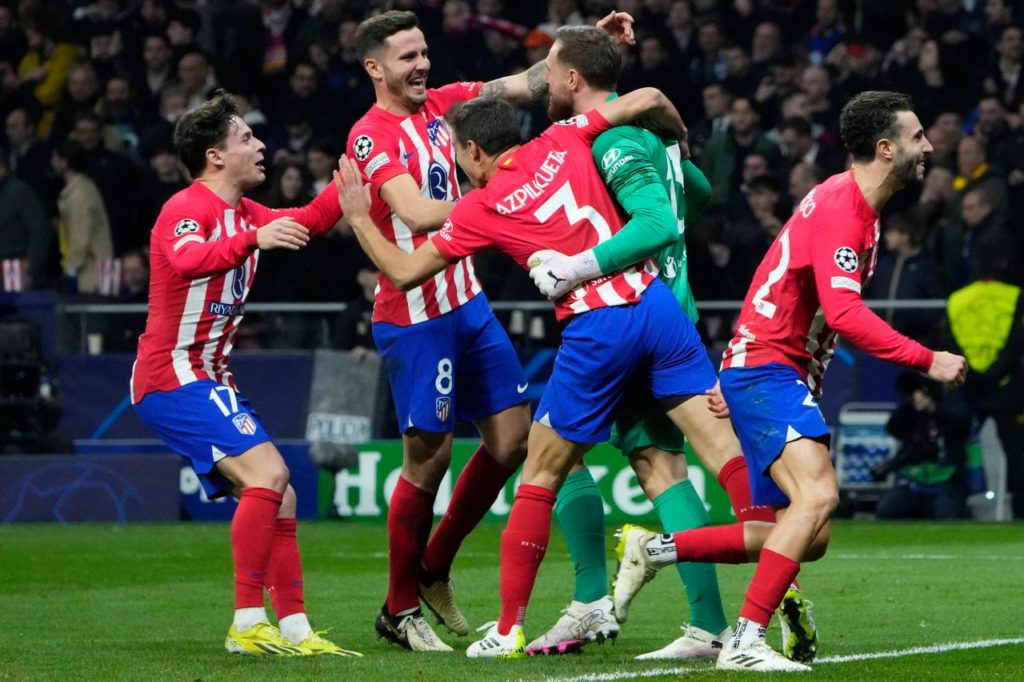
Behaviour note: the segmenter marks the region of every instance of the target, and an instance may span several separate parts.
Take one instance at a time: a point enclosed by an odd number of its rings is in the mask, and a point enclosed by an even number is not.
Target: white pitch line
[[[912,560],[941,560],[998,561],[1002,562],[1009,561],[1019,561],[1024,560],[1024,556],[1016,555],[959,555],[937,554],[860,554],[836,553],[829,555],[831,559],[856,560],[870,559],[875,560],[897,560],[901,561]]]
[[[905,656],[932,654],[1009,645],[1024,644],[1024,638],[1008,638],[983,640],[972,642],[952,642],[941,644],[913,647],[907,649],[824,657],[817,660],[816,664],[840,663],[891,658],[899,658]],[[690,667],[674,667],[624,670],[601,673],[591,673],[568,677],[544,677],[545,682],[614,682],[618,680],[640,679],[682,674],[699,670],[708,670],[706,666]]]

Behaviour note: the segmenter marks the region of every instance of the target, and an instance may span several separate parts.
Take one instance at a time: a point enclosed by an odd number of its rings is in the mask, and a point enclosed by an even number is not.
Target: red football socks
[[[274,539],[275,522],[282,500],[282,495],[271,489],[251,487],[242,491],[231,525],[231,539],[234,565],[235,609],[264,606],[264,584]]]
[[[799,563],[785,556],[768,549],[762,549],[756,570],[746,593],[746,598],[739,616],[767,627],[774,612],[781,602],[800,569]]]
[[[748,471],[745,458],[741,455],[728,460],[720,471],[717,477],[718,482],[727,493],[737,518],[741,523],[747,521],[762,521],[772,523],[776,522],[774,511],[770,506],[754,505],[752,501]]]
[[[677,562],[692,562],[741,564],[750,562],[744,541],[744,530],[742,522],[721,526],[710,526],[677,532],[672,535],[676,545]]]
[[[502,534],[500,592],[502,607],[497,629],[500,634],[508,634],[513,626],[524,622],[526,610],[539,567],[546,551],[550,535],[551,519],[556,493],[541,486],[529,485],[519,485],[506,529]]]
[[[515,471],[496,462],[485,446],[481,444],[458,477],[448,508],[429,542],[423,555],[422,566],[428,576],[438,579],[448,578],[456,554],[464,539],[477,525],[494,502],[507,481]]]
[[[418,488],[400,475],[390,502],[388,516],[389,568],[389,588],[386,605],[389,614],[396,615],[419,607],[418,584],[419,567],[433,521],[433,505],[436,494]]]
[[[275,523],[274,538],[267,570],[266,586],[275,612],[279,620],[290,615],[304,612],[303,576],[301,559],[297,541],[296,530],[297,523],[295,518],[277,518]]]

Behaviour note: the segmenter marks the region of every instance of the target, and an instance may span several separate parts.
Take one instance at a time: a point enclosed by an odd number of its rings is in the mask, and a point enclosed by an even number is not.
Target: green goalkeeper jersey
[[[670,287],[686,313],[695,323],[699,316],[687,276],[687,257],[684,236],[686,224],[700,219],[710,195],[710,186],[704,175],[691,161],[682,159],[679,145],[673,141],[668,144],[651,131],[632,125],[612,128],[596,138],[592,149],[596,165],[606,185],[631,219],[612,239],[593,247],[594,255],[603,272],[613,272],[649,257],[656,259],[662,278]]]

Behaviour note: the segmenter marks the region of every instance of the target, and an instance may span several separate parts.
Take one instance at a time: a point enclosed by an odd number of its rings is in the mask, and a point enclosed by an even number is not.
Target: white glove
[[[557,300],[572,290],[581,282],[597,277],[602,274],[591,249],[571,257],[556,251],[547,249],[533,253],[527,263],[530,268],[530,277],[543,295],[552,300]]]

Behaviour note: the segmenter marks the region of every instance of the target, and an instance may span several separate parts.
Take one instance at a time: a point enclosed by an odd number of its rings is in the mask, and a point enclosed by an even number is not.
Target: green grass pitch
[[[328,636],[343,646],[362,651],[366,658],[261,659],[228,655],[221,649],[233,608],[228,526],[221,524],[0,526],[0,603],[4,608],[0,640],[0,680],[271,680],[330,679],[377,682],[487,680],[605,680],[727,677],[707,663],[636,662],[633,656],[660,647],[679,635],[688,613],[676,572],[665,570],[638,597],[616,645],[590,645],[579,655],[517,661],[470,661],[462,653],[472,638],[457,638],[437,630],[457,650],[450,654],[413,654],[375,639],[372,622],[386,591],[386,538],[384,525],[326,521],[299,525],[306,572],[306,603],[315,628],[334,627]],[[814,677],[847,680],[1024,680],[1024,529],[1021,525],[937,524],[888,525],[862,522],[837,522],[828,557],[805,567],[800,577],[805,593],[812,601],[822,637]],[[467,541],[454,567],[457,596],[473,627],[495,618],[498,612],[498,551],[501,526],[483,525]],[[572,568],[556,527],[531,603],[526,633],[529,640],[551,625],[571,598]],[[727,614],[734,620],[753,567],[722,566],[718,568]],[[987,642],[975,648],[956,650],[941,645]],[[907,649],[936,646],[936,651],[912,654]],[[777,647],[779,630],[773,625],[768,638]],[[883,652],[897,652],[889,657],[865,658]]]

